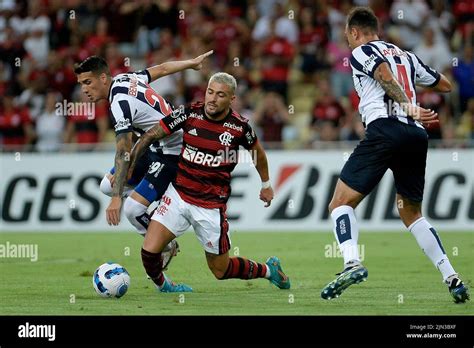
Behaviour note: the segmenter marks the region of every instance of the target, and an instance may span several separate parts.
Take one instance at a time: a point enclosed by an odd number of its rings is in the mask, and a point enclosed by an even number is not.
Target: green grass
[[[291,278],[292,286],[291,290],[279,290],[265,279],[217,281],[207,268],[203,250],[191,231],[180,238],[181,252],[173,261],[168,273],[176,282],[184,282],[194,287],[194,292],[185,294],[184,303],[180,303],[179,295],[157,293],[145,274],[141,264],[140,253],[142,238],[133,233],[0,233],[0,243],[38,244],[39,261],[32,263],[29,259],[9,258],[0,259],[0,315],[296,315],[465,315],[474,313],[473,303],[454,304],[438,272],[417,245],[410,233],[361,233],[360,242],[365,248],[365,264],[369,270],[369,281],[353,286],[338,299],[326,302],[320,298],[320,289],[342,269],[342,259],[325,256],[325,246],[333,243],[333,233],[232,233],[233,249],[237,246],[241,255],[263,263],[271,255],[279,255],[284,270]],[[131,273],[131,288],[122,299],[102,299],[93,290],[91,276],[98,265],[112,260],[121,264]],[[440,235],[453,265],[467,283],[474,279],[474,234],[446,232]],[[73,294],[76,303],[69,303]],[[128,247],[130,256],[124,255]],[[402,295],[404,303],[398,303]]]

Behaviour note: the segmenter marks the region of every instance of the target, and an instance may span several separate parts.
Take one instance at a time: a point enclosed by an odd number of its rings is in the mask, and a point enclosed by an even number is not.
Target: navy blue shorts
[[[132,175],[127,184],[134,187],[134,191],[138,193],[150,202],[161,199],[162,196],[171,182],[175,179],[178,167],[179,155],[168,155],[164,154],[160,151],[154,152],[148,149],[142,157],[138,161]],[[116,168],[112,168],[109,173],[114,174]]]
[[[392,169],[397,193],[413,202],[421,202],[423,198],[425,172],[428,142],[428,136],[425,130],[417,126],[405,124],[395,119],[383,118],[372,122],[367,126],[365,137],[356,147],[341,171],[340,179],[351,188],[365,195],[369,194],[382,178],[387,169]]]

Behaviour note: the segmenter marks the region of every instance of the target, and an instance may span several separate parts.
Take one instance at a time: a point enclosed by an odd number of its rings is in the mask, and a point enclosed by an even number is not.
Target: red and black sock
[[[161,286],[163,285],[165,279],[162,270],[162,262],[161,253],[152,253],[147,251],[142,248],[141,251],[142,262],[147,274],[153,281],[156,285]]]
[[[267,266],[264,264],[257,263],[251,260],[239,257],[231,257],[226,271],[222,279],[237,278],[241,279],[245,279],[264,278],[266,274],[267,270]]]

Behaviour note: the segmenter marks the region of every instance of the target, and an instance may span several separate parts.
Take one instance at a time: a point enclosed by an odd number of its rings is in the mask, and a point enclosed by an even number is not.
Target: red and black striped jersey
[[[183,130],[183,148],[181,152],[178,171],[174,185],[183,200],[191,204],[206,208],[219,208],[225,206],[231,192],[230,182],[232,172],[238,162],[238,152],[240,146],[248,150],[258,141],[255,132],[248,123],[247,119],[231,109],[225,118],[219,121],[214,121],[205,115],[203,103],[197,103],[185,108],[177,109],[170,115],[160,120],[161,127],[169,134],[181,129]]]

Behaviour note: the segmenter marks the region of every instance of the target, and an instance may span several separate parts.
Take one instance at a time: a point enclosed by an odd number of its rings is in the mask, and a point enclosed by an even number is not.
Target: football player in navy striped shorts
[[[388,169],[392,171],[396,187],[397,205],[401,220],[415,238],[421,248],[441,274],[442,278],[455,302],[464,302],[469,299],[468,290],[451,264],[435,228],[424,218],[421,211],[425,179],[425,171],[428,142],[428,136],[424,126],[437,121],[437,114],[417,105],[415,87],[419,86],[445,93],[450,92],[451,84],[444,75],[425,65],[415,54],[403,50],[395,45],[378,39],[378,19],[369,8],[356,7],[348,15],[345,32],[352,54],[350,60],[355,88],[360,98],[359,111],[366,130],[365,137],[356,147],[341,171],[329,209],[334,225],[334,232],[344,259],[344,271],[323,288],[321,295],[325,300],[337,297],[349,286],[367,279],[368,271],[361,263],[357,244],[359,229],[354,210],[363,199],[373,190]]]
[[[122,206],[122,199],[126,198],[123,204],[123,211],[129,221],[141,236],[145,234],[150,218],[147,210],[151,203],[160,199],[165,190],[176,175],[178,158],[182,147],[182,132],[177,132],[171,136],[149,145],[130,179],[126,180],[131,150],[137,136],[144,133],[164,117],[173,111],[173,106],[151,88],[150,83],[164,76],[187,69],[201,70],[203,60],[214,51],[210,51],[192,59],[167,62],[139,71],[120,74],[112,77],[107,63],[103,58],[96,56],[89,57],[75,66],[75,72],[83,93],[94,103],[103,99],[108,99],[110,106],[110,114],[116,137],[116,146],[115,165],[110,172],[105,175],[100,184],[100,190],[111,197],[111,201],[106,210],[106,218],[109,225],[119,225]],[[174,240],[167,247],[162,256],[166,267],[179,248]]]

